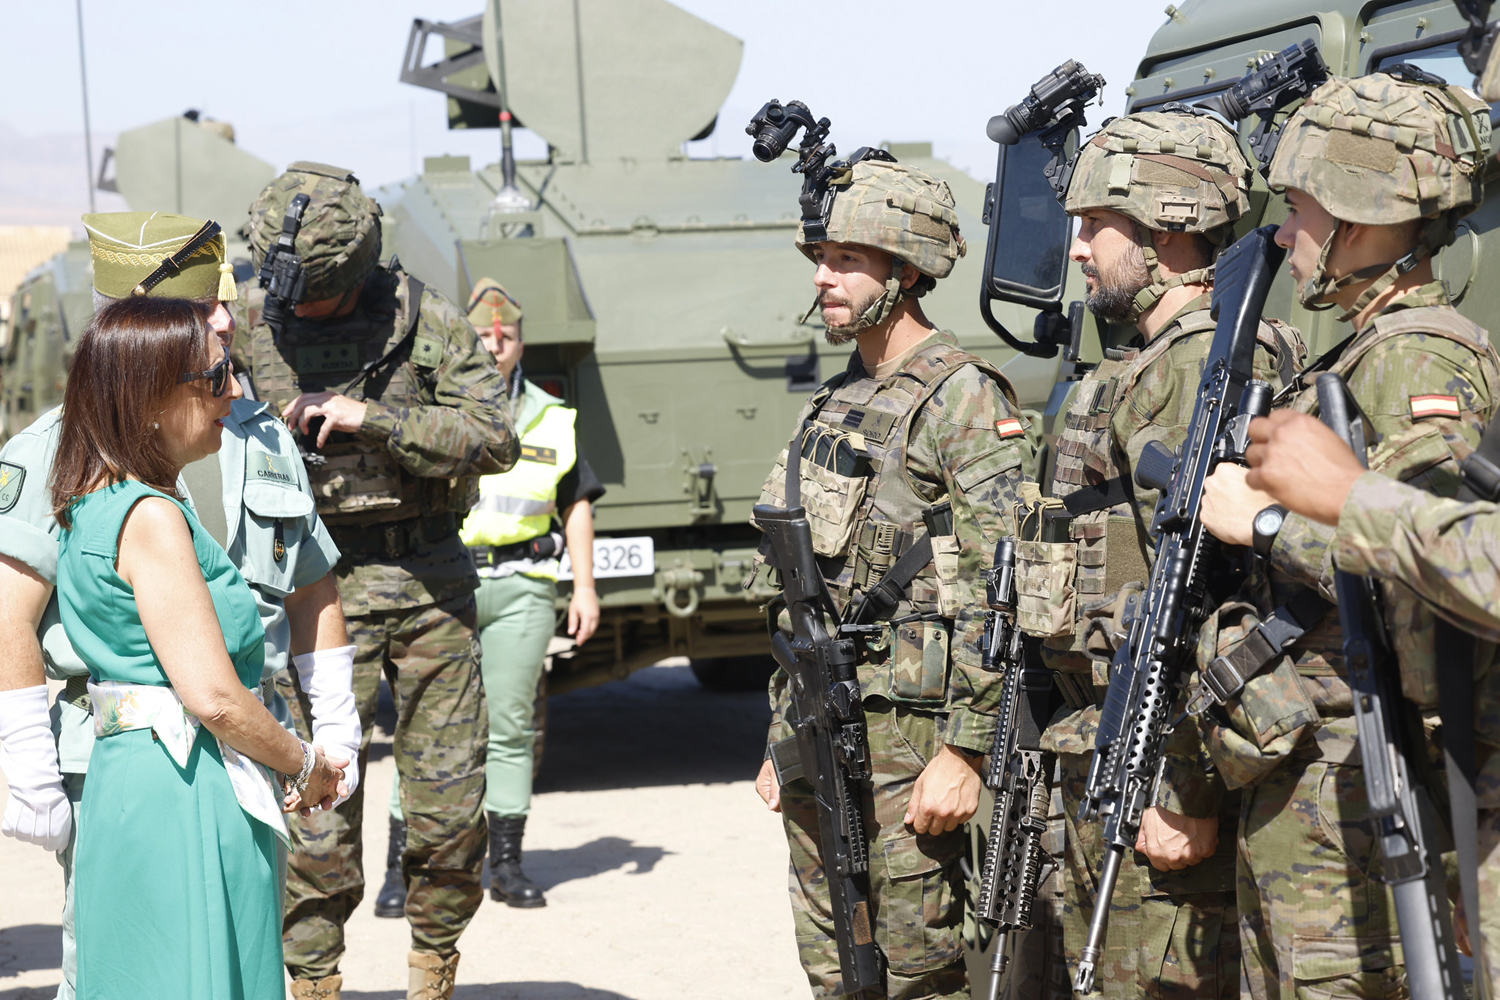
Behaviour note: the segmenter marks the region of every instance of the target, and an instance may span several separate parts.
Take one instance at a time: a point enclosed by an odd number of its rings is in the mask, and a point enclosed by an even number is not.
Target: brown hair
[[[78,342],[64,394],[60,438],[50,480],[54,516],[65,529],[72,526],[67,510],[80,496],[131,477],[179,499],[175,482],[179,469],[169,460],[155,425],[179,383],[180,374],[204,368],[204,344],[212,306],[187,299],[133,297],[114,302],[97,312]]]

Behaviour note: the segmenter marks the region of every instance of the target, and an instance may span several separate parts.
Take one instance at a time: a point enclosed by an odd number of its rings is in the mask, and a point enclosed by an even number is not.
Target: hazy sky
[[[479,163],[498,158],[496,131],[447,131],[443,97],[396,80],[412,19],[453,20],[479,12],[483,0],[260,1],[233,5],[222,0],[82,0],[93,132],[103,143],[119,131],[195,108],[235,124],[241,146],[280,167],[295,159],[321,160],[353,168],[371,188],[412,174],[425,154],[468,153]],[[992,170],[994,146],[983,136],[986,119],[1018,100],[1036,78],[1067,58],[1076,58],[1108,79],[1104,111],[1117,114],[1149,38],[1166,19],[1157,0],[901,0],[680,0],[677,4],[744,40],[744,59],[714,136],[694,154],[749,155],[742,124],[767,98],[800,99],[834,122],[833,137],[842,150],[883,141],[932,140],[938,153],[981,178]],[[9,45],[0,70],[0,222],[64,221],[87,206],[75,10],[72,0],[6,5]],[[544,147],[523,133],[522,154],[537,155]]]

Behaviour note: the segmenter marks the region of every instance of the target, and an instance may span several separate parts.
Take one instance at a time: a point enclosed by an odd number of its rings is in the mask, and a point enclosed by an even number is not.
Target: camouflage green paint
[[[365,734],[361,760],[367,762],[382,673],[390,682],[399,712],[394,744],[408,834],[402,870],[408,887],[407,914],[415,950],[448,955],[482,901],[480,868],[486,847],[482,812],[487,715],[479,671],[474,597],[465,595],[438,605],[353,618],[348,621],[350,641],[357,645],[354,678],[356,702]],[[317,979],[334,974],[344,953],[344,924],[363,898],[362,827],[364,784],[338,810],[289,817],[294,853],[289,867],[284,934],[285,961],[293,977]],[[293,706],[299,732],[308,739],[309,702],[285,672],[277,681]]]
[[[962,956],[963,890],[959,862],[966,843],[962,828],[937,836],[913,834],[902,822],[916,778],[942,745],[943,715],[893,704],[878,697],[864,702],[875,780],[860,786],[861,804],[870,839],[871,906],[875,921],[875,939],[888,961],[887,996],[892,1000],[970,996]],[[782,788],[782,812],[791,852],[789,885],[798,950],[815,998],[842,996],[837,952],[833,942],[833,919],[822,867],[817,812],[810,785],[800,779]]]

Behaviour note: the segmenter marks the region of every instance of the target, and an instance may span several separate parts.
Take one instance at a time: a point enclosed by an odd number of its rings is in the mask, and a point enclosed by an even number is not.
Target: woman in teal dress
[[[52,489],[61,536],[57,584],[60,612],[69,640],[89,667],[97,737],[81,807],[76,855],[77,993],[84,1000],[280,1000],[285,996],[276,839],[287,837],[281,811],[330,803],[342,770],[279,725],[256,697],[263,661],[263,632],[253,593],[228,558],[175,493],[181,467],[218,450],[223,418],[241,391],[230,374],[227,351],[207,325],[208,310],[195,302],[139,297],[103,308],[82,336],[70,373]],[[289,776],[286,795],[271,772]]]

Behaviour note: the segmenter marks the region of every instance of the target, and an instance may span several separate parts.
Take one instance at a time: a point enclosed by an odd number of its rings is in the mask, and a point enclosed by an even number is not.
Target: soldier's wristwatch
[[[1252,547],[1255,553],[1262,557],[1269,557],[1271,548],[1284,522],[1287,512],[1286,508],[1276,503],[1264,508],[1256,514],[1253,522]]]

